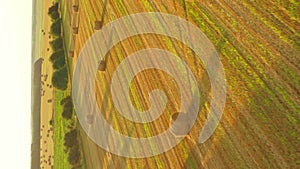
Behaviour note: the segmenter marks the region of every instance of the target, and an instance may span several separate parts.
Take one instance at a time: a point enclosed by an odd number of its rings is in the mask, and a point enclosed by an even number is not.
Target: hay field
[[[173,14],[186,19],[201,29],[216,47],[225,70],[227,83],[227,100],[224,113],[221,121],[213,136],[203,144],[195,144],[209,108],[210,98],[210,85],[208,76],[200,60],[195,59],[192,51],[174,39],[157,35],[146,35],[136,36],[125,40],[118,44],[110,51],[107,61],[107,71],[98,73],[95,85],[97,89],[96,95],[99,107],[104,109],[103,114],[107,120],[119,132],[134,137],[146,137],[160,133],[168,127],[170,116],[177,111],[180,100],[177,85],[172,82],[172,78],[163,72],[156,70],[148,70],[136,76],[132,83],[130,88],[132,104],[140,110],[146,110],[149,106],[148,92],[154,89],[162,89],[168,97],[168,104],[161,118],[151,123],[145,125],[135,124],[121,117],[113,106],[109,90],[111,78],[119,63],[133,52],[146,48],[155,47],[174,52],[187,63],[196,77],[201,93],[201,111],[196,123],[191,132],[191,139],[185,139],[173,149],[163,154],[151,158],[139,159],[122,158],[106,152],[97,146],[82,132],[83,150],[87,168],[230,168],[296,168],[300,165],[299,156],[299,149],[300,79],[300,24],[299,3],[292,1],[252,1],[242,0],[224,1],[192,1],[175,0],[171,1],[155,0],[128,1],[120,0],[112,1],[108,0],[105,9],[104,24],[126,15],[141,12],[163,12]],[[69,63],[70,70],[74,69],[78,55],[85,43],[95,31],[93,22],[103,17],[103,10],[104,2],[96,0],[86,0],[78,1],[79,10],[77,14],[78,20],[78,33],[75,37],[71,35],[73,13],[72,8],[72,2],[62,0],[61,3],[64,7],[64,29],[68,29],[69,48],[74,51],[74,56]]]

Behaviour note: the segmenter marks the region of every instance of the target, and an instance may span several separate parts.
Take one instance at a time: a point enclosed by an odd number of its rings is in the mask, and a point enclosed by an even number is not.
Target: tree
[[[58,70],[57,70],[53,73],[52,80],[52,85],[56,88],[60,90],[66,90],[68,81],[68,77],[67,70],[66,66],[62,68]]]
[[[52,118],[49,122],[49,123],[52,127],[53,123],[53,119]]]
[[[60,101],[60,105],[64,105],[66,102],[70,102],[71,101],[72,103],[72,99],[71,96],[66,96],[65,98]]]
[[[59,36],[61,35],[61,19],[57,19],[57,20],[54,21],[56,22],[53,22],[50,28],[50,32],[52,35]]]
[[[63,103],[64,107],[63,108],[62,117],[66,119],[71,119],[73,114],[73,104],[72,100],[70,96],[69,96],[65,98],[60,102]]]
[[[57,11],[52,11],[50,14],[51,19],[53,20],[57,20],[59,17],[59,12]]]
[[[63,110],[62,115],[62,117],[68,120],[72,118],[72,111]]]
[[[72,118],[72,116],[73,112],[69,110],[63,110],[62,115],[62,117],[68,120]]]
[[[48,13],[49,15],[54,11],[58,12],[58,5],[59,5],[57,1],[56,3],[54,3],[50,8],[49,6]]]
[[[74,165],[79,163],[80,159],[80,152],[78,147],[72,147],[70,150],[68,157],[68,160],[71,165]]]
[[[72,110],[73,106],[72,100],[70,99],[68,99],[64,104],[64,110]]]
[[[63,56],[61,56],[53,62],[53,68],[55,69],[59,69],[65,66],[65,57]]]
[[[54,61],[61,57],[65,57],[65,54],[63,49],[59,49],[59,50],[53,52],[50,57],[49,59],[52,63],[56,62]]]
[[[51,48],[52,46],[53,51],[57,51],[63,49],[63,41],[61,37],[59,37],[50,42]]]
[[[64,141],[64,146],[69,149],[73,147],[79,148],[78,147],[79,143],[78,145],[77,135],[77,131],[78,130],[74,129],[70,131],[65,134]]]

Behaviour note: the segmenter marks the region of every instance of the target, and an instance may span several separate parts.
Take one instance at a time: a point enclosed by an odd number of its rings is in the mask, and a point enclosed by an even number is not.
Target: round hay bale
[[[179,112],[174,113],[171,117],[171,121],[170,119],[171,123],[175,123],[174,122],[177,118],[179,114]]]
[[[185,113],[181,112],[177,112],[173,114],[170,119],[170,125],[172,134],[177,137],[184,137],[189,130],[191,124],[190,123],[190,117]],[[177,119],[180,114],[184,115],[183,116],[181,120]],[[173,122],[176,122],[174,121],[178,120],[176,126],[175,123]]]
[[[78,5],[73,5],[72,7],[74,12],[78,12],[79,8]]]
[[[94,115],[92,114],[88,114],[87,116],[86,114],[86,119],[85,119],[88,124],[91,125],[93,124],[94,120]]]
[[[106,64],[105,60],[100,60],[100,62],[98,68],[99,71],[105,71],[106,69]]]
[[[95,21],[94,24],[94,29],[96,30],[100,30],[101,29],[103,25],[103,21]]]
[[[73,58],[74,56],[74,51],[69,51],[69,57]]]
[[[78,27],[74,27],[73,26],[72,31],[74,35],[78,34]]]

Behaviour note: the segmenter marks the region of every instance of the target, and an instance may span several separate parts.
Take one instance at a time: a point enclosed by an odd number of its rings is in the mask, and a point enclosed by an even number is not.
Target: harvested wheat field
[[[171,0],[134,0],[130,1],[120,0],[60,0],[65,47],[69,55],[67,63],[72,78],[80,52],[90,37],[108,23],[124,16],[144,12],[161,12],[176,15],[188,21],[199,28],[215,46],[225,71],[227,87],[226,102],[223,114],[219,124],[213,135],[202,144],[197,143],[199,135],[209,113],[212,96],[210,78],[203,63],[191,49],[176,39],[161,35],[153,34],[136,35],[121,41],[114,46],[105,58],[105,62],[97,73],[95,83],[97,103],[105,120],[119,133],[135,138],[148,137],[159,134],[169,128],[170,118],[179,111],[181,102],[179,86],[169,74],[157,69],[148,69],[136,75],[132,80],[129,88],[130,102],[138,111],[144,111],[151,107],[149,93],[157,88],[165,93],[167,100],[166,106],[161,116],[157,119],[149,123],[135,123],[122,116],[115,107],[110,89],[112,78],[119,65],[130,55],[142,49],[157,48],[169,51],[174,54],[187,64],[194,75],[200,92],[199,114],[188,136],[172,149],[156,156],[145,158],[125,158],[108,152],[96,145],[77,122],[81,147],[82,168],[92,169],[107,168],[128,168],[132,169],[149,168],[171,168],[175,169],[186,168],[300,168],[300,127],[299,123],[300,107],[300,2],[294,1],[288,1],[212,0]],[[160,64],[160,60],[156,60],[154,64]]]

